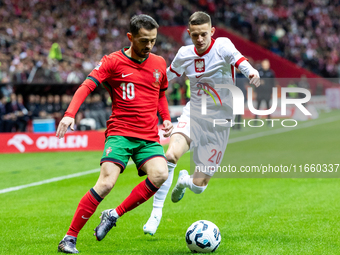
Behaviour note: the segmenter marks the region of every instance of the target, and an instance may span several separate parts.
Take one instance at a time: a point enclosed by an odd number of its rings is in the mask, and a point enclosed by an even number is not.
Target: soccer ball
[[[195,222],[187,229],[186,234],[186,242],[189,249],[194,253],[206,253],[213,252],[219,247],[221,240],[221,235],[219,230],[217,226],[213,223],[209,221],[205,220],[201,220],[196,222]]]

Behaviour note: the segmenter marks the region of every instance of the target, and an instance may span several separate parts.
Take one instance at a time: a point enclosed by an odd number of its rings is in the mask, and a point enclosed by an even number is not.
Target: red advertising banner
[[[105,137],[105,133],[101,131],[77,131],[73,132],[68,132],[63,139],[59,139],[59,138],[55,136],[55,133],[0,133],[0,153],[15,153],[36,152],[59,151],[82,151],[103,150],[104,148]],[[164,131],[161,130],[162,126],[159,126],[160,142],[161,144],[165,144],[169,142],[169,138],[164,138],[163,135]]]
[[[14,153],[35,152],[58,151],[69,151],[92,150],[103,150],[104,146],[105,136],[104,132],[94,131],[77,131],[73,132],[68,132],[63,139],[59,139],[59,138],[55,136],[55,133],[4,133],[0,134],[0,153]]]

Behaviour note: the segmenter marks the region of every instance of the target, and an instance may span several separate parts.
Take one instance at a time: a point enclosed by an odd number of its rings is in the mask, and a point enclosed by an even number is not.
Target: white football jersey
[[[202,54],[199,55],[194,45],[190,45],[181,47],[167,71],[168,81],[185,73],[190,81],[190,88],[191,94],[190,103],[185,107],[190,108],[190,113],[191,117],[199,116],[202,117],[202,96],[205,92],[206,104],[206,115],[205,119],[233,119],[232,100],[232,94],[227,88],[216,88],[216,84],[230,84],[235,85],[235,70],[246,58],[237,50],[232,42],[227,38],[221,37],[214,40],[213,38],[209,48]]]

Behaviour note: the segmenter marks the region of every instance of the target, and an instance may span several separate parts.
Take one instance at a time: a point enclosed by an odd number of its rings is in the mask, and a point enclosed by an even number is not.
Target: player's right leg
[[[98,241],[103,239],[112,227],[106,223],[106,219],[110,217],[118,218],[142,204],[154,195],[162,184],[165,182],[168,177],[168,170],[163,148],[159,143],[146,141],[141,139],[133,138],[125,138],[125,140],[129,140],[131,144],[130,148],[135,148],[132,158],[136,165],[140,176],[147,174],[148,177],[137,185],[123,202],[114,209],[104,211],[102,215],[102,221],[96,229],[96,236]]]
[[[106,162],[101,165],[101,170],[100,175],[97,182],[95,186],[88,191],[79,203],[70,226],[68,231],[65,236],[61,241],[58,246],[58,251],[66,253],[78,253],[76,246],[77,237],[80,231],[86,223],[96,210],[96,209],[99,204],[103,199],[111,190],[115,184],[121,170],[121,167],[111,162]]]
[[[167,162],[169,174],[168,178],[159,189],[154,196],[153,209],[151,215],[149,219],[143,228],[144,233],[147,234],[154,235],[160,223],[162,216],[162,209],[164,205],[164,202],[171,186],[176,165],[180,157],[189,150],[189,146],[190,142],[189,138],[183,133],[174,133],[171,137],[169,146],[167,151],[165,155],[168,162]]]
[[[192,176],[189,175],[187,170],[180,171],[180,174],[177,182],[172,192],[172,201],[177,202],[181,200],[184,194],[185,189],[188,188],[196,194],[201,194],[207,187],[209,181],[214,174],[216,169],[219,165],[221,159],[222,159],[227,146],[229,136],[230,128],[224,128],[214,132],[210,132],[206,131],[203,138],[198,140],[193,147],[193,153],[192,158],[195,163],[195,170]],[[203,125],[208,123],[200,123]],[[219,155],[216,158],[216,154]]]

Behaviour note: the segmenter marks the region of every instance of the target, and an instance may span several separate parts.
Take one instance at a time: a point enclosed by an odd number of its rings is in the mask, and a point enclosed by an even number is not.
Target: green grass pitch
[[[213,178],[205,192],[199,195],[187,191],[182,201],[174,205],[168,195],[165,205],[161,224],[155,236],[147,236],[143,234],[142,228],[148,218],[152,208],[152,199],[122,217],[103,241],[97,242],[92,232],[99,222],[100,211],[116,207],[143,178],[139,178],[134,165],[130,165],[121,176],[109,196],[105,198],[79,235],[77,247],[81,254],[189,254],[184,237],[186,230],[193,222],[203,219],[212,221],[219,227],[222,237],[222,242],[215,254],[340,254],[339,230],[340,226],[340,180],[336,178]],[[79,200],[96,182],[99,172],[1,194],[0,220],[1,233],[0,254],[57,254],[57,245],[66,233]],[[230,139],[223,163],[238,166],[268,164],[278,165],[303,164],[340,164],[340,111],[321,114],[319,119],[299,123],[298,128],[282,133],[282,127],[271,128],[265,127],[256,129],[246,128],[240,132],[232,131]],[[98,168],[101,152],[62,152],[56,153],[6,154],[0,155],[0,190],[43,180]],[[174,178],[174,186],[178,175],[178,170],[189,168],[190,154],[185,154],[179,163]],[[279,131],[270,135],[262,135],[275,130]],[[256,133],[260,136],[254,139]]]

